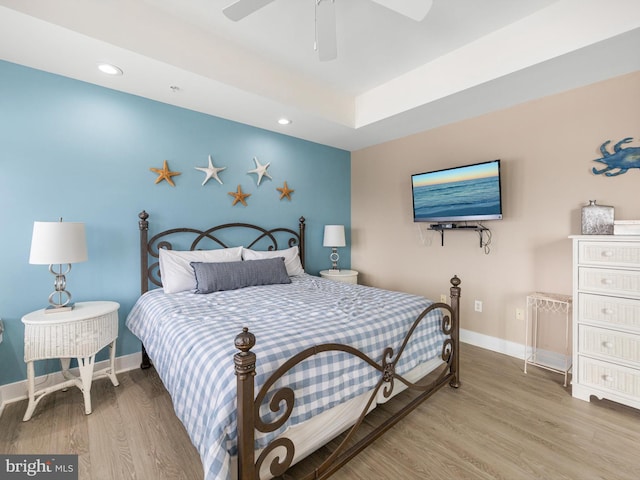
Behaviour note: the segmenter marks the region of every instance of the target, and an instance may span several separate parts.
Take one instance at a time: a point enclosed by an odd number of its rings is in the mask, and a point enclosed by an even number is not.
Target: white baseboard
[[[526,350],[525,345],[491,336],[464,329],[460,329],[460,338],[461,342],[466,343],[499,353],[505,354],[517,358],[524,360]]]
[[[460,329],[460,338],[461,342],[466,343],[486,349],[518,358],[524,359],[525,353],[525,348],[524,344],[520,344],[502,339],[475,332],[468,330]],[[0,386],[0,414],[1,416],[5,405],[14,402],[27,398],[27,380]],[[121,372],[128,371],[139,367],[141,360],[141,354],[138,352],[116,358],[116,371]],[[60,372],[55,372],[50,374],[42,376],[36,378],[36,384],[38,388],[43,388],[60,382],[64,380]],[[95,364],[95,370],[99,370],[108,366],[108,359]],[[70,370],[78,375],[77,368]]]
[[[21,381],[0,386],[0,416],[2,415],[5,405],[28,398],[28,392],[27,379]],[[123,372],[139,368],[141,361],[141,352],[120,356],[115,358],[116,368],[116,372]],[[57,384],[65,380],[60,371],[41,376],[35,378],[36,389],[40,389]],[[95,363],[94,370],[97,371],[108,367],[109,359]],[[76,368],[72,368],[71,372],[78,375],[80,371]]]

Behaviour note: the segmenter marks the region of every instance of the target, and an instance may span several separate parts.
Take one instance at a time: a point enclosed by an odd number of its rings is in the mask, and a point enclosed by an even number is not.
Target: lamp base
[[[339,256],[337,252],[337,248],[336,247],[332,247],[332,252],[329,257],[332,263],[331,271],[332,270],[339,270],[337,265],[338,259],[339,261]]]
[[[60,306],[55,306],[51,305],[45,308],[44,311],[45,314],[56,313],[67,312],[73,310],[74,306],[74,304],[66,304],[68,305]]]
[[[73,303],[71,303],[71,294],[66,289],[66,279],[65,275],[71,271],[71,264],[67,264],[67,270],[62,273],[62,265],[59,265],[59,271],[56,272],[53,264],[49,266],[49,270],[55,277],[54,285],[55,289],[49,296],[48,300],[50,305],[45,309],[45,313],[57,313],[73,310]],[[62,300],[66,297],[66,300]]]

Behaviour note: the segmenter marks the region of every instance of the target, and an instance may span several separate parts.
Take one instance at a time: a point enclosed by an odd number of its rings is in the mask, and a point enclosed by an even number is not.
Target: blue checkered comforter
[[[340,343],[354,346],[379,362],[384,348],[393,347],[396,353],[412,322],[431,302],[419,296],[327,280],[307,275],[292,277],[292,284],[260,286],[202,295],[185,292],[166,295],[161,288],[148,292],[139,299],[128,316],[127,326],[144,344],[160,377],[172,397],[175,410],[201,455],[206,480],[230,478],[229,458],[236,453],[236,381],[233,362],[235,336],[246,326],[256,335],[256,345],[252,350],[257,356],[256,390],[283,361],[310,346],[325,343]],[[342,352],[332,352],[319,355],[300,364],[283,381],[296,391],[296,404],[290,422],[297,424],[328,408],[364,392],[374,386],[379,378],[376,371],[362,361]],[[440,313],[432,312],[416,331],[396,370],[402,374],[439,354],[444,337],[440,330]],[[257,438],[258,446],[264,446],[274,435]]]

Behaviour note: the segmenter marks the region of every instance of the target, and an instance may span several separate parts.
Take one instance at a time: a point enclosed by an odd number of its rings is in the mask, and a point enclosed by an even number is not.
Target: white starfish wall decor
[[[257,184],[259,186],[261,181],[264,175],[270,179],[272,179],[272,178],[267,171],[267,169],[270,165],[270,162],[265,165],[261,165],[257,157],[252,158],[256,164],[256,168],[252,170],[249,170],[248,173],[255,173],[258,175]]]
[[[203,187],[212,177],[221,184],[224,184],[219,177],[218,173],[226,169],[228,167],[216,167],[213,165],[211,155],[208,155],[208,167],[195,167],[196,169],[201,171],[205,173],[206,175],[204,182],[202,183]]]

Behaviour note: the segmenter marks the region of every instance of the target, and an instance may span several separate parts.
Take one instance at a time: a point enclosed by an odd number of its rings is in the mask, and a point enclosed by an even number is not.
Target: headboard
[[[143,210],[139,214],[141,277],[141,294],[148,292],[150,285],[161,286],[159,266],[159,248],[173,249],[175,244],[181,250],[190,250],[224,248],[239,246],[261,250],[276,250],[298,246],[300,258],[303,268],[305,264],[305,217],[300,217],[297,231],[283,227],[269,229],[246,223],[230,223],[214,226],[204,230],[186,227],[170,229],[160,232],[148,240],[149,214]]]

